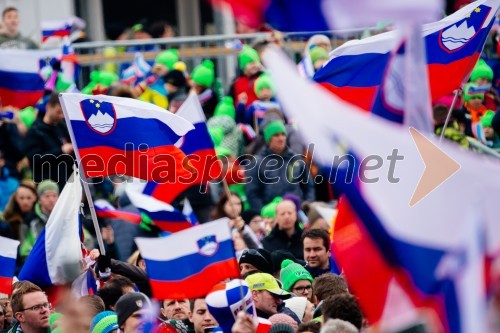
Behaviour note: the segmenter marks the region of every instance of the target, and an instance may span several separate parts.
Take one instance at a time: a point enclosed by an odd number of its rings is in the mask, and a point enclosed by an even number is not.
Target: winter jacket
[[[16,190],[19,185],[19,181],[15,178],[10,176],[10,171],[5,167],[0,168],[0,212],[4,210],[11,196]]]
[[[238,96],[243,92],[247,94],[248,98],[247,102],[245,106],[248,107],[253,102],[258,99],[255,92],[254,87],[256,79],[263,73],[260,71],[250,77],[245,76],[247,75],[242,75],[236,78],[231,85],[228,95],[234,98],[235,104],[235,108],[238,103]]]
[[[26,37],[23,37],[20,33],[15,36],[11,36],[4,34],[0,34],[0,49],[38,49],[38,47],[36,43],[30,39]]]
[[[30,166],[32,168],[34,181],[38,183],[44,180],[49,179],[59,183],[59,186],[62,187],[73,172],[74,156],[62,154],[61,146],[65,143],[71,142],[67,128],[64,122],[54,126],[44,123],[42,119],[37,119],[28,132],[24,141],[24,149],[29,160]],[[48,163],[50,167],[44,164]]]
[[[302,242],[301,237],[303,231],[298,222],[296,222],[295,226],[295,230],[293,234],[289,238],[285,231],[279,229],[278,225],[275,226],[269,235],[262,240],[262,244],[265,249],[271,252],[278,250],[286,250],[293,254],[297,259],[303,260],[303,246]]]
[[[291,193],[296,195],[304,201],[314,201],[315,197],[314,186],[312,179],[309,174],[309,168],[304,164],[302,155],[296,155],[288,148],[280,155],[275,155],[267,146],[256,156],[256,166],[251,162],[247,169],[247,177],[246,192],[248,200],[252,209],[259,211],[276,197]]]
[[[42,231],[46,224],[48,220],[49,216],[45,215],[42,211],[38,202],[34,206],[34,212],[26,217],[25,222],[21,227],[21,237],[20,256],[24,258],[28,256],[32,249],[35,243],[37,238]]]
[[[6,162],[6,166],[9,170],[12,176],[17,176],[18,174],[16,167],[17,162],[19,162],[24,156],[24,152],[21,144],[23,140],[19,133],[18,129],[16,125],[12,123],[8,123],[4,122],[0,127],[0,150],[2,150],[4,154],[4,158]]]

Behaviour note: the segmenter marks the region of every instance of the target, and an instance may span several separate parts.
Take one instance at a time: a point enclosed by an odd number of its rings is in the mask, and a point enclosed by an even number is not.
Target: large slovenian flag
[[[431,100],[435,100],[453,92],[468,76],[478,60],[495,19],[495,15],[500,4],[500,0],[480,0],[472,3],[440,21],[424,25],[423,30],[427,59]],[[343,99],[366,110],[371,110],[377,89],[381,83],[392,51],[396,49],[398,41],[396,30],[361,40],[350,41],[330,53],[330,60],[314,75],[314,80]]]
[[[486,332],[486,319],[485,256],[494,257],[500,250],[500,233],[494,201],[500,196],[500,180],[489,176],[500,172],[498,164],[462,151],[453,144],[443,143],[437,148],[435,139],[404,128],[368,114],[298,77],[290,60],[275,50],[265,50],[263,58],[277,85],[278,95],[290,117],[298,120],[306,140],[315,144],[317,162],[322,165],[331,165],[336,156],[345,156],[350,167],[346,169],[345,165],[336,165],[328,179],[338,187],[348,200],[354,214],[347,215],[340,207],[335,226],[335,238],[333,248],[335,255],[353,291],[358,297],[369,322],[394,325],[429,319],[424,313],[435,319],[426,321],[438,332]],[[353,262],[354,245],[357,252],[356,256],[368,265],[349,265],[345,260]],[[366,289],[366,276],[372,276],[375,282]],[[405,311],[398,316],[398,302],[403,302]]]
[[[192,91],[176,113],[176,115],[185,119],[194,126],[194,130],[189,132],[176,143],[176,144],[188,158],[190,171],[192,171],[189,177],[180,180],[180,184],[174,187],[170,184],[148,184],[145,189],[145,193],[165,202],[170,203],[185,190],[192,186],[202,184],[206,186],[207,182],[219,178],[222,173],[222,169],[221,164],[216,155],[213,141],[208,131],[205,116],[197,95]]]
[[[179,211],[172,206],[166,203],[147,195],[143,194],[143,186],[138,182],[133,183],[128,183],[126,187],[126,193],[130,201],[145,217],[144,218],[149,219],[160,229],[165,232],[173,233],[192,227],[191,223],[183,213]]]
[[[11,294],[12,290],[12,282],[15,271],[16,262],[17,256],[17,250],[20,243],[19,241],[4,237],[0,236],[0,293]]]
[[[142,219],[140,214],[121,210],[115,208],[112,204],[107,201],[103,199],[99,199],[94,202],[94,206],[96,213],[99,218],[118,219],[126,221],[136,225],[140,224]]]
[[[178,299],[204,297],[214,286],[227,278],[236,278],[240,276],[237,262],[235,256],[233,244],[229,226],[229,220],[225,218],[190,228],[163,238],[136,238],[135,240],[141,254],[144,259],[153,294],[156,299]]]
[[[61,285],[70,282],[76,277],[72,275],[75,271],[77,275],[80,271],[80,262],[82,258],[81,243],[79,229],[79,219],[80,207],[82,196],[82,188],[79,175],[76,170],[66,184],[58,199],[45,227],[39,235],[35,244],[19,274],[18,278],[21,280],[27,280],[36,284],[42,288],[46,288],[55,285]]]
[[[48,77],[45,73],[52,72],[52,66],[61,55],[61,49],[47,50],[0,50],[0,96],[3,106],[12,106],[20,109],[29,106],[34,106],[43,95],[45,82]]]
[[[165,182],[175,191],[177,186],[182,186],[178,179],[190,177],[190,173],[183,165],[186,155],[173,144],[194,127],[189,122],[169,112],[151,104],[132,99],[100,95],[91,97],[80,94],[62,93],[60,97],[68,126],[79,161],[86,177],[104,177],[109,175],[120,174],[160,183]]]

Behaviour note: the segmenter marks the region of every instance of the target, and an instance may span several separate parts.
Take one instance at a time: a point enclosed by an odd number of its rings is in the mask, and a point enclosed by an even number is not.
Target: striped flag
[[[12,282],[15,271],[16,262],[17,256],[17,250],[20,243],[19,241],[4,237],[0,236],[0,293],[11,294],[12,288]]]
[[[181,231],[164,238],[136,238],[135,241],[146,264],[146,268],[153,294],[156,299],[178,299],[204,297],[214,286],[227,278],[236,278],[240,276],[237,262],[235,256],[233,244],[229,226],[229,219],[225,218],[193,227],[187,230]]]

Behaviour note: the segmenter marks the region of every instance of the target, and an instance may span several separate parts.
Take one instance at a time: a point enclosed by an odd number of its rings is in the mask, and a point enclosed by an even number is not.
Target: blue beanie
[[[91,323],[90,330],[91,333],[109,333],[119,328],[117,316],[115,312],[111,311],[104,311],[97,314],[93,319]]]

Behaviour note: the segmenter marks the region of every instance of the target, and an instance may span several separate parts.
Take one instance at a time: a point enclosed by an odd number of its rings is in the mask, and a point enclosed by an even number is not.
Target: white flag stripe
[[[20,244],[19,240],[15,240],[8,238],[0,236],[0,256],[2,256],[8,258],[16,259],[17,257],[17,249]]]

